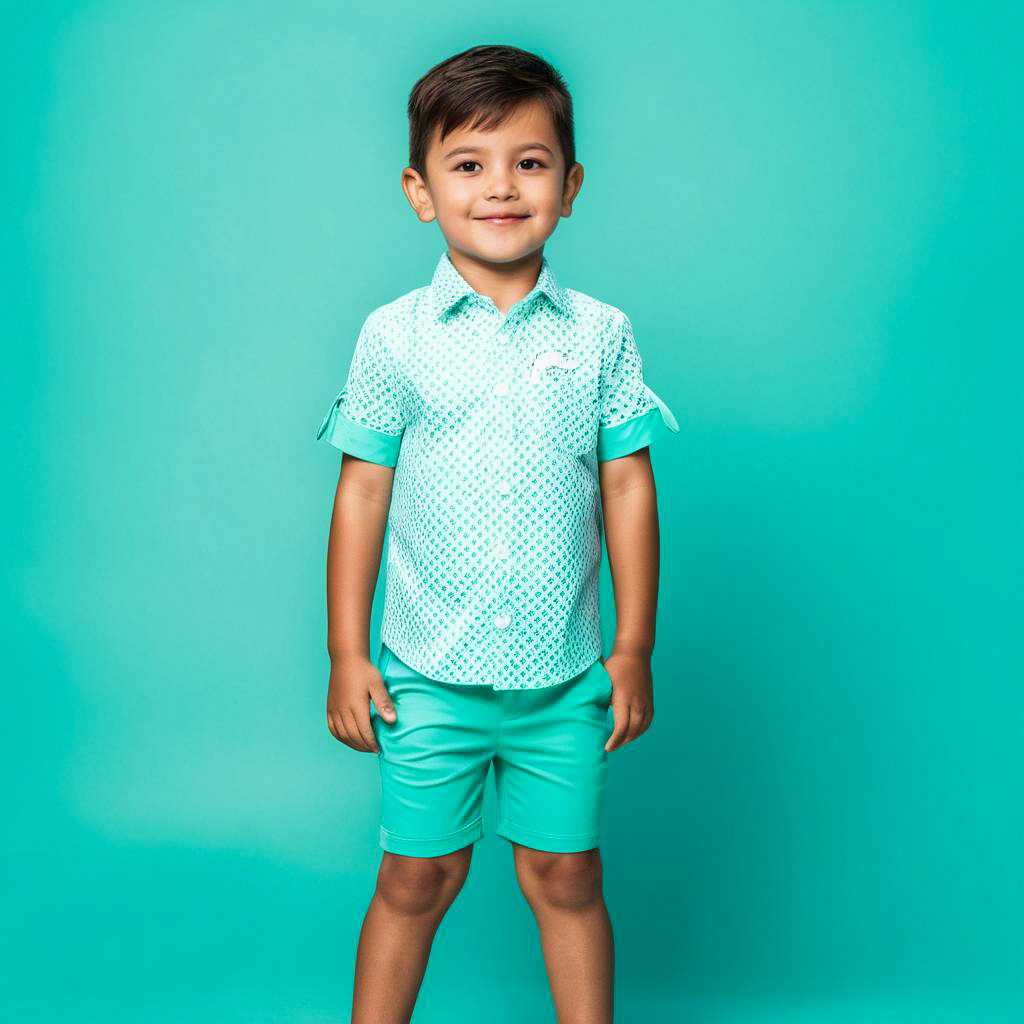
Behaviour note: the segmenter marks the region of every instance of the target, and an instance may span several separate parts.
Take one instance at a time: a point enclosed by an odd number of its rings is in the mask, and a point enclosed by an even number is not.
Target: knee
[[[516,853],[516,872],[520,887],[528,902],[567,910],[588,907],[601,898],[603,869],[598,849],[572,853],[551,853],[518,846]]]
[[[384,852],[377,878],[377,894],[395,912],[410,915],[428,914],[444,910],[450,904],[461,888],[467,875],[472,847],[439,857],[414,857]]]

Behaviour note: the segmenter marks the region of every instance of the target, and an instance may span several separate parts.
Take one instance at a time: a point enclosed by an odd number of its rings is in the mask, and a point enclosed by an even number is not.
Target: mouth
[[[526,219],[527,215],[503,215],[501,216],[495,216],[479,218],[474,218],[489,224],[501,226],[514,224]]]

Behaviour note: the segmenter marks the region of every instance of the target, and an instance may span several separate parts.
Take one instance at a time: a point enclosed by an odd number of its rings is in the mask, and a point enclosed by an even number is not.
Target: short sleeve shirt
[[[541,688],[566,681],[589,667],[602,653],[598,598],[603,528],[598,462],[624,456],[649,445],[662,429],[680,431],[671,409],[647,386],[630,319],[616,307],[559,284],[546,255],[534,288],[503,315],[493,300],[474,291],[445,251],[429,283],[369,312],[359,333],[346,380],[316,434],[344,452],[393,468],[381,641],[403,661],[427,677],[448,683],[490,685],[496,690]]]

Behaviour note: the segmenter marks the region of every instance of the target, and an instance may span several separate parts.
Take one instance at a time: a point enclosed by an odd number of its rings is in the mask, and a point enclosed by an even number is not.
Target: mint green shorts
[[[393,724],[382,719],[371,702],[371,723],[380,749],[381,799],[380,846],[387,851],[418,857],[438,856],[458,850],[483,837],[483,799],[488,769],[493,760],[498,813],[496,834],[512,842],[548,852],[577,852],[597,847],[607,771],[605,744],[613,731],[608,716],[612,692],[611,679],[600,659],[569,681],[536,689],[496,690],[489,685],[445,683],[420,675],[383,644],[377,663],[397,712]]]

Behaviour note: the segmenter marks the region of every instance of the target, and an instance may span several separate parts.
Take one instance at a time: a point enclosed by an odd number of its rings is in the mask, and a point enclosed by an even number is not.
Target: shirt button
[[[500,396],[505,396],[509,394],[509,385],[507,381],[501,381],[494,387],[494,394]]]
[[[509,557],[510,551],[509,546],[503,543],[496,548],[496,553],[499,558],[505,559]]]
[[[511,621],[510,617],[507,613],[501,612],[494,617],[494,626],[498,629],[504,629],[509,625]]]
[[[502,480],[498,484],[498,491],[502,494],[508,494],[511,490],[511,484],[507,481]]]

